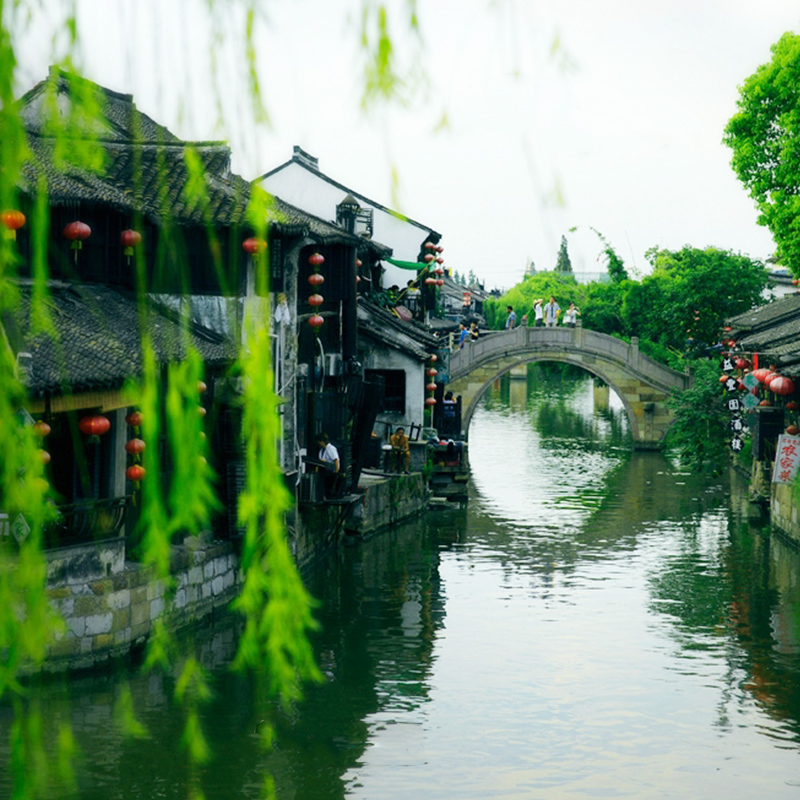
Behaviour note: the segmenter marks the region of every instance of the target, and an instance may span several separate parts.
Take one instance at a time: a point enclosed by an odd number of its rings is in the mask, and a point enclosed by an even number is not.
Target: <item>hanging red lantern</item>
[[[435,258],[431,253],[429,253],[424,256],[424,261],[428,263],[434,262]]]
[[[50,453],[44,450],[40,450],[40,456],[43,464],[46,465],[50,463],[51,457]]]
[[[785,430],[786,433],[790,435],[797,435],[797,434],[800,430],[797,425],[792,424],[788,426],[787,426]]]
[[[134,247],[140,244],[142,240],[142,235],[137,231],[132,229],[122,230],[120,237],[121,243],[123,247],[123,252],[125,256],[129,257],[133,255]]]
[[[766,368],[760,368],[752,371],[752,375],[762,383],[765,381],[766,376],[770,374],[770,370]]]
[[[432,277],[427,277],[424,281],[426,285],[431,286],[436,284],[436,279]]]
[[[436,263],[441,264],[443,264],[444,259],[442,257],[438,257],[437,259],[436,257]]]
[[[311,285],[315,287],[319,286],[324,283],[324,276],[318,273],[313,273],[308,277],[308,281]]]
[[[308,258],[308,263],[316,268],[317,267],[324,263],[324,257],[320,254],[316,252]]]
[[[110,428],[111,424],[108,418],[101,415],[94,415],[81,418],[79,422],[79,428],[86,436],[98,436],[106,433]]]
[[[143,452],[145,448],[145,442],[141,439],[135,438],[128,441],[124,446],[125,450],[130,454],[134,455],[139,454]]]
[[[125,420],[128,425],[132,427],[140,427],[142,423],[143,417],[142,413],[139,411],[134,411],[125,416]]]
[[[441,287],[444,283],[443,279],[440,278],[435,280],[436,285]]]
[[[267,243],[264,239],[256,237],[251,237],[244,240],[242,244],[243,249],[249,254],[254,256],[267,249]]]
[[[142,480],[146,473],[144,467],[138,464],[134,464],[126,469],[126,476],[129,480],[137,482]]]
[[[71,248],[76,250],[82,248],[82,241],[90,237],[91,233],[91,228],[87,224],[80,221],[73,221],[64,228],[63,234],[65,238],[71,241]]]
[[[33,428],[33,433],[41,438],[46,437],[51,432],[51,428],[49,424],[43,420],[39,420],[34,423]]]
[[[200,380],[202,381],[198,381],[197,387],[198,389],[198,393],[201,394],[205,393],[207,390],[207,385],[204,381]]]
[[[424,243],[424,248],[430,250],[436,250],[436,245],[432,242],[428,241]]]
[[[742,358],[738,358],[735,363],[736,368],[741,370],[748,369],[751,365],[748,359]]]
[[[197,413],[198,413],[200,417],[205,417],[207,414],[207,410],[204,406],[200,405],[198,405],[197,409]]]
[[[356,259],[356,267],[359,268],[362,266],[362,262],[360,259]]]
[[[724,374],[719,377],[719,381],[720,383],[724,383],[730,376],[726,374]]]
[[[793,411],[797,410],[798,406],[798,404],[794,401],[789,401],[786,405],[786,409],[792,411]]]
[[[438,253],[442,253],[444,248],[441,246],[437,246],[436,248],[436,252]]]
[[[431,362],[435,362],[438,360],[438,356],[435,354],[431,354],[428,356],[428,360]]]
[[[788,395],[793,393],[795,389],[794,383],[790,378],[783,376],[778,376],[769,383],[769,390],[778,395]]]
[[[12,240],[16,238],[16,231],[24,225],[26,220],[25,216],[20,210],[7,210],[0,213],[0,220],[9,232],[9,236]]]
[[[324,301],[323,296],[315,293],[308,298],[308,302],[310,306],[316,307],[320,306]]]
[[[425,405],[430,407],[435,406],[437,402],[435,398],[431,397],[427,397],[425,401]]]
[[[435,391],[437,387],[436,383],[432,382],[426,385],[426,390],[433,392]]]
[[[309,318],[308,323],[312,328],[317,329],[324,324],[324,319],[321,315],[315,314]]]
[[[764,407],[769,407],[772,405],[770,401],[766,399],[762,400],[759,404],[759,406]]]
[[[426,371],[426,375],[431,378],[435,377],[438,373],[438,372],[435,368],[431,367],[429,367]]]

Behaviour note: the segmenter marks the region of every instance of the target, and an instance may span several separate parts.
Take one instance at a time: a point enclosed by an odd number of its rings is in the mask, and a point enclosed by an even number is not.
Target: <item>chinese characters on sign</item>
[[[800,437],[782,434],[778,438],[772,479],[772,483],[792,483],[797,472],[800,461]]]

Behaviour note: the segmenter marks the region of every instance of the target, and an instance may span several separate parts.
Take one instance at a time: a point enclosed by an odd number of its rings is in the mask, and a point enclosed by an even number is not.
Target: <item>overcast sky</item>
[[[716,246],[764,259],[775,249],[769,232],[757,225],[755,208],[730,168],[730,152],[721,143],[724,126],[735,110],[738,85],[770,56],[769,48],[786,30],[800,31],[800,6],[793,0],[491,0],[418,0],[419,39],[403,23],[409,0],[388,0],[400,69],[409,73],[409,99],[403,104],[360,107],[362,58],[358,45],[357,14],[363,0],[264,0],[255,38],[259,78],[270,117],[270,127],[256,125],[247,99],[242,16],[236,0],[216,0],[217,18],[209,22],[206,0],[77,0],[85,75],[113,90],[132,93],[139,108],[185,139],[227,139],[233,148],[233,169],[249,180],[288,160],[296,143],[318,158],[320,169],[332,178],[441,232],[447,266],[483,277],[490,287],[507,288],[520,280],[530,259],[541,270],[553,268],[562,234],[566,235],[575,271],[599,269],[600,242],[592,227],[606,237],[631,269],[648,272],[644,253],[649,247]],[[22,92],[41,79],[60,51],[57,0],[45,0],[46,16],[20,38],[20,88]],[[224,108],[225,129],[216,126],[218,103]]]

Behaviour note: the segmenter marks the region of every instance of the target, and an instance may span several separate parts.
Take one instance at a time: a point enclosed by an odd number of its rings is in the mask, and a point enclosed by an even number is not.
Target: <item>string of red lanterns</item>
[[[309,256],[308,262],[312,267],[314,271],[308,278],[308,282],[312,287],[315,290],[324,283],[324,277],[319,272],[319,268],[324,262],[324,258],[320,253],[316,252]],[[309,325],[314,329],[315,335],[318,335],[319,329],[324,323],[324,319],[319,313],[313,313],[308,321]],[[313,308],[318,309],[324,301],[324,297],[316,291],[308,298],[308,302]]]

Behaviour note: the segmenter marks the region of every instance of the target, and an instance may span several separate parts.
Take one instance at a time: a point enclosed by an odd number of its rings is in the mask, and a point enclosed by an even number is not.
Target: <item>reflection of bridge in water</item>
[[[478,341],[468,344],[451,355],[448,389],[461,396],[463,429],[466,436],[470,421],[480,399],[492,383],[514,367],[536,361],[558,361],[577,365],[604,381],[619,394],[629,420],[635,449],[653,449],[659,447],[674,417],[666,401],[674,392],[688,388],[691,377],[667,367],[640,352],[636,337],[630,343],[580,327],[573,328],[539,328],[521,327],[511,331],[485,333]]]

